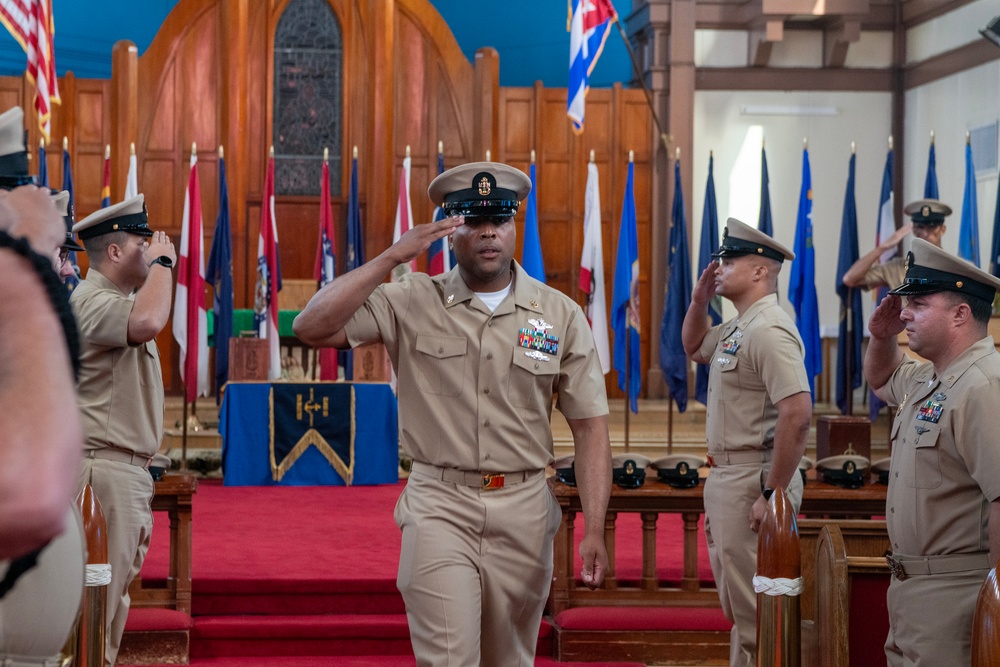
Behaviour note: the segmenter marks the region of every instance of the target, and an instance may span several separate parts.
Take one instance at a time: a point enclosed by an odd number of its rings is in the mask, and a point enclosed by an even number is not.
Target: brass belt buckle
[[[906,578],[906,574],[901,563],[893,556],[891,551],[887,551],[884,555],[892,576],[901,581]]]
[[[492,490],[499,489],[504,487],[504,474],[500,473],[501,474],[484,474],[482,477],[482,490]]]

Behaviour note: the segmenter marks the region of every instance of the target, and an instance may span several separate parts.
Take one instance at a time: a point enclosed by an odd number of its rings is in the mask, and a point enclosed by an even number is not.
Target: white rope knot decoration
[[[85,586],[90,587],[105,586],[111,583],[112,576],[110,564],[86,564]]]
[[[803,579],[800,577],[795,579],[781,578],[771,578],[755,575],[753,578],[754,589],[756,593],[763,593],[770,596],[799,596],[803,588]]]

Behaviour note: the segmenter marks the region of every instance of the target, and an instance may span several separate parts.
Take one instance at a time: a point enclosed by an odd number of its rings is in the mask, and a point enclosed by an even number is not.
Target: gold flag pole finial
[[[324,147],[323,158],[324,163],[328,162],[329,156],[329,151],[328,147]]]
[[[803,149],[806,150],[808,149],[808,141],[807,137],[804,137],[803,140]]]
[[[675,151],[675,161],[679,161],[681,156],[681,148],[676,146]]]
[[[966,130],[966,145],[970,145],[971,141],[971,136],[970,131]]]
[[[892,135],[889,135],[888,140],[888,146],[889,150],[893,150],[893,146],[894,144]]]
[[[68,150],[68,137],[64,136],[63,141],[63,149],[64,151]]]
[[[595,162],[595,151],[596,150],[592,149],[590,151],[590,162],[593,163]]]
[[[130,155],[133,156],[135,155],[135,146],[134,142],[131,142],[130,145]]]
[[[852,155],[855,154],[856,154],[856,144],[853,140],[851,143],[851,149]]]
[[[933,145],[935,142],[935,134],[934,130],[931,130],[930,133],[930,143]]]
[[[269,159],[273,159],[274,157],[274,148],[272,143],[269,148]]]
[[[634,161],[634,150],[629,150],[629,163],[633,163]]]
[[[196,158],[197,154],[197,146],[196,142],[192,142],[191,149],[191,154],[192,158]]]
[[[111,148],[109,143],[108,145],[107,143],[105,150],[104,158],[106,160],[110,159]]]
[[[437,144],[437,150],[438,154],[443,154],[443,141],[439,140]]]
[[[490,148],[486,150],[485,160],[488,162],[492,161],[491,157],[491,153]]]
[[[356,159],[358,158],[358,147],[355,145],[353,148],[353,158]]]
[[[536,160],[536,153],[535,149],[532,149],[530,153],[530,160],[531,164],[535,164]]]
[[[218,156],[220,160],[225,158],[224,157],[224,150],[223,145],[220,144],[218,147]]]

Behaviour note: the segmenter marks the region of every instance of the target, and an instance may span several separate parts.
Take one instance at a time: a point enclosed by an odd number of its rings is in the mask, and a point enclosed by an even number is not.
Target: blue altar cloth
[[[274,480],[270,462],[270,418],[269,397],[272,383],[234,382],[226,386],[220,413],[219,430],[222,436],[224,486],[276,486],[345,485],[345,480],[315,446],[309,446],[281,478],[279,482]],[[356,408],[353,485],[394,484],[398,482],[398,429],[396,397],[387,383],[345,383],[354,387]],[[324,383],[304,383],[298,386],[320,386]]]

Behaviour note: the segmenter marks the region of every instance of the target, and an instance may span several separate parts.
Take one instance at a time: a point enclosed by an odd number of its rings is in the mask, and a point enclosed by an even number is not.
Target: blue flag
[[[627,393],[631,410],[637,414],[637,400],[641,387],[639,295],[639,268],[636,217],[634,194],[634,163],[630,160],[624,198],[618,243],[613,291],[611,320],[614,333],[614,349],[613,354],[614,366],[618,374],[618,388],[625,392],[627,379]]]
[[[842,414],[847,414],[849,406],[853,405],[852,391],[862,385],[861,354],[863,327],[863,316],[860,290],[847,287],[842,281],[842,277],[859,258],[859,248],[855,188],[855,170],[856,156],[851,154],[844,203],[836,283],[836,291],[840,299],[840,311],[837,362],[836,400]],[[849,377],[849,385],[845,382]]]
[[[684,319],[690,303],[692,283],[686,227],[686,215],[681,181],[680,160],[676,160],[674,194],[668,248],[669,282],[667,286],[660,340],[660,362],[669,393],[682,413],[686,411],[688,395],[688,378],[689,362],[683,347],[681,332]]]
[[[39,160],[39,170],[37,180],[39,186],[49,188],[49,180],[46,148],[45,150],[43,141],[39,146],[38,156]]]
[[[346,271],[351,271],[365,263],[364,240],[363,242],[358,189],[358,160],[355,156],[352,161],[350,189],[347,217],[347,248]],[[353,351],[345,351],[340,361],[345,370],[344,377],[345,381],[353,381]]]
[[[769,188],[769,179],[765,148],[762,147],[761,176],[761,185],[760,204],[758,224],[758,230],[773,238],[773,225],[770,201]]]
[[[966,142],[965,153],[965,181],[962,212],[960,225],[958,254],[962,258],[972,263],[976,266],[980,266],[977,196],[975,174],[971,145]]]
[[[543,283],[546,282],[538,222],[536,188],[536,165],[532,162],[530,169],[531,190],[528,194],[522,251],[522,266],[528,275]]]
[[[882,239],[890,237],[895,230],[893,182],[893,152],[891,148],[887,154],[880,191],[877,232],[876,237],[876,246],[881,245]],[[871,390],[869,396],[869,413],[870,419],[873,423],[882,409],[886,404]],[[886,296],[889,287],[883,286],[878,288],[876,295],[876,306]],[[893,249],[883,254],[880,258],[882,264],[893,258],[897,251]]]
[[[929,151],[928,164],[924,188],[924,199],[939,199],[938,184],[936,174],[936,166],[935,145],[932,137]]]
[[[711,255],[719,249],[719,223],[713,173],[714,158],[710,154],[710,159],[703,211],[698,269],[698,277],[713,260]],[[709,369],[709,364],[698,364],[696,372],[695,399],[707,406],[707,396]],[[712,326],[716,326],[722,322],[722,315],[721,297],[716,296],[709,303],[709,315]]]
[[[792,263],[789,290],[789,300],[796,312],[796,324],[805,346],[805,368],[814,402],[815,400],[815,378],[822,370],[822,348],[819,329],[818,301],[815,283],[815,251],[813,246],[811,173],[809,164],[808,149],[803,149],[802,182],[798,207],[795,242],[793,250],[796,256]]]
[[[234,300],[232,248],[227,182],[224,158],[219,157],[219,206],[206,273],[206,282],[212,284],[214,296],[213,303],[215,362],[216,402],[220,403],[223,387],[228,382],[229,366],[229,342],[233,332]]]
[[[427,273],[432,276],[448,272],[455,264],[453,252],[450,250],[447,237],[433,241],[428,249]],[[441,207],[437,206],[433,211],[432,220],[437,221],[444,219],[446,215]],[[438,166],[438,174],[443,173],[445,169],[443,153],[439,152],[437,156]]]
[[[67,147],[63,152],[63,176],[62,189],[69,193],[68,207],[68,211],[73,212],[75,217],[74,198],[74,188],[72,174],[70,154]],[[66,278],[63,282],[71,292],[79,283],[79,279],[80,271],[76,251],[71,251],[68,258],[74,270],[74,276]]]
[[[570,0],[570,56],[568,82],[567,113],[573,124],[574,132],[583,133],[584,121],[585,99],[589,86],[589,76],[592,72],[602,51],[612,23],[618,20],[616,12],[611,0]]]
[[[1000,277],[1000,178],[998,178],[998,187],[995,212],[993,231],[992,250],[989,267],[989,272],[996,277]]]

